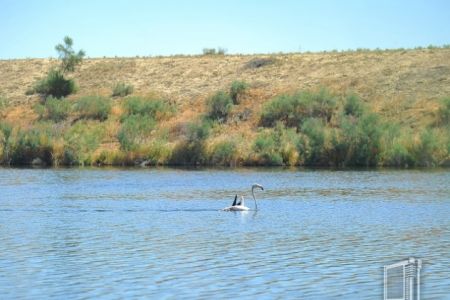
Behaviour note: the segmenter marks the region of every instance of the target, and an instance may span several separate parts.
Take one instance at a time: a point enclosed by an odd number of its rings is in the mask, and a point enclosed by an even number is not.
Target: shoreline
[[[308,172],[321,171],[350,172],[355,171],[359,172],[388,171],[407,171],[430,172],[446,172],[450,171],[450,166],[422,167],[409,167],[405,168],[395,167],[348,167],[344,168],[324,167],[318,167],[298,166],[294,167],[290,166],[236,166],[232,167],[216,166],[172,166],[168,165],[162,166],[130,166],[107,165],[97,166],[93,165],[85,166],[43,166],[21,165],[10,166],[0,165],[0,170],[20,170],[24,169],[31,170],[75,170],[79,169],[86,170],[92,169],[93,170],[149,170],[147,171],[170,170],[199,171],[236,171],[245,170],[254,171],[252,170],[261,171],[265,170],[272,171],[300,172],[303,171]]]

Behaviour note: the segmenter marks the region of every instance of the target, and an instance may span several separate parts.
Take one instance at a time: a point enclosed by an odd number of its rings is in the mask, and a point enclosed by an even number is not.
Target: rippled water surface
[[[422,280],[422,299],[450,299],[450,174],[449,170],[427,171],[325,171],[266,169],[223,170],[75,169],[0,169],[0,299],[167,298],[171,299],[190,298],[215,299],[219,298],[338,299],[383,299],[383,266],[412,256],[423,259]],[[265,191],[257,193],[259,210],[242,213],[218,211],[230,204],[236,192],[247,196],[247,205],[253,208],[249,187],[254,181],[264,185]]]

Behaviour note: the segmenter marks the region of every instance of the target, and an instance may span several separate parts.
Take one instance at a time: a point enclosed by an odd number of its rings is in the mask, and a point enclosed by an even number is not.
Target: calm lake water
[[[354,171],[255,169],[228,170],[126,169],[0,169],[0,299],[32,299],[141,298],[176,299],[184,298],[217,299],[243,298],[252,299],[383,299],[383,266],[412,256],[423,260],[422,299],[450,299],[450,170],[418,171]],[[255,182],[262,184],[266,191],[256,193],[260,210],[244,213],[218,211],[231,203],[236,192],[247,196],[247,205],[252,208],[250,185]]]

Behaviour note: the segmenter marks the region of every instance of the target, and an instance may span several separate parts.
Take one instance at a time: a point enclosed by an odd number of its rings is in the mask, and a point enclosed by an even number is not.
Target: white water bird
[[[250,210],[247,206],[246,208],[244,201],[245,201],[243,196],[240,196],[240,199],[238,203],[237,201],[238,195],[236,195],[234,200],[231,206],[227,207],[222,210],[227,211],[246,211]],[[257,207],[256,199],[254,193],[254,189],[257,188],[264,190],[263,186],[262,186],[258,184],[253,184],[251,190],[252,190],[252,194],[255,204],[255,212],[258,208]]]

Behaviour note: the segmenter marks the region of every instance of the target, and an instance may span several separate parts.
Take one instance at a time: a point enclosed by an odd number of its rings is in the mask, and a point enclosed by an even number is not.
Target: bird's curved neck
[[[256,199],[254,193],[254,187],[252,187],[252,194],[255,204],[255,210],[259,209],[257,208],[257,204]]]

